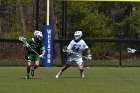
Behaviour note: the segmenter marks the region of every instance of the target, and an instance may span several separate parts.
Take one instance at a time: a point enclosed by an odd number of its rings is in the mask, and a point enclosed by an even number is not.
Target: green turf
[[[0,67],[0,93],[140,93],[140,68],[136,67],[129,67],[125,68],[117,67],[95,67],[85,68],[85,78],[79,78],[79,72],[77,68],[76,67],[72,67],[65,71],[62,76],[58,79],[56,79],[54,78],[56,74],[60,69],[60,67],[55,67],[49,68],[41,67],[36,70],[35,75],[34,77],[28,80],[23,79],[25,75],[26,69],[26,67]]]

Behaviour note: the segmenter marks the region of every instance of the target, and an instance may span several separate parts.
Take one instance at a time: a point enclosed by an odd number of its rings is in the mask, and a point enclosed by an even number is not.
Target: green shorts
[[[29,61],[34,62],[38,60],[39,60],[39,56],[35,54],[29,54],[24,57]]]

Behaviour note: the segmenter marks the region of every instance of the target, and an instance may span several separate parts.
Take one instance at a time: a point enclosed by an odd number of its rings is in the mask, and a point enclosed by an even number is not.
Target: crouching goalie
[[[93,59],[92,58],[92,55],[90,54],[90,50],[86,43],[85,42],[82,38],[82,31],[76,31],[74,34],[74,38],[70,43],[67,48],[70,52],[69,53],[68,57],[66,61],[66,63],[62,68],[57,74],[55,77],[55,78],[59,78],[62,73],[68,68],[70,67],[72,62],[76,62],[77,65],[79,69],[80,73],[80,77],[83,78],[84,78],[84,66],[82,56],[83,58],[82,53],[85,49],[87,52],[87,57],[85,57],[89,60]]]
[[[43,59],[43,57],[45,54],[45,48],[42,40],[43,38],[42,32],[35,30],[34,34],[34,38],[32,38],[26,39],[27,43],[23,46],[25,46],[27,50],[27,53],[25,57],[26,57],[27,61],[27,73],[25,79],[29,79],[30,73],[30,69],[33,62],[34,62],[34,65],[32,69],[31,70],[31,75],[34,76],[34,72],[36,68],[37,69],[39,66],[39,62],[42,57]]]

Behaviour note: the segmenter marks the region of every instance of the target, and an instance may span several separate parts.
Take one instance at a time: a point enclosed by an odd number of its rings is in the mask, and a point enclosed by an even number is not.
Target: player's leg
[[[25,79],[29,79],[30,71],[30,70],[32,63],[31,65],[32,62],[32,58],[33,60],[32,54],[28,54],[28,55],[24,57],[27,59],[27,68],[26,72],[27,70]]]
[[[34,59],[33,54],[29,54],[31,53],[27,54],[28,55],[24,57],[28,60],[27,65],[27,73],[25,79],[29,79],[30,74],[30,70],[32,63]]]
[[[35,64],[34,65],[32,69],[31,70],[31,75],[34,76],[34,71],[39,67],[39,63],[40,59],[39,59],[38,55],[34,55]]]
[[[82,58],[78,58],[77,60],[76,58],[76,62],[78,66],[80,73],[80,77],[83,78],[84,78],[84,66]]]
[[[25,79],[29,79],[30,71],[31,63],[30,59],[27,63],[27,71]]]
[[[34,72],[39,66],[39,61],[35,61],[35,65],[34,66],[31,70],[31,75],[34,76]]]
[[[55,78],[59,78],[62,73],[68,68],[71,66],[71,62],[73,61],[71,57],[70,57],[66,59],[68,60],[67,61],[60,71],[58,72]]]
[[[59,72],[57,73],[56,78],[59,78],[62,73],[68,68],[72,65],[69,64],[65,64]]]
[[[84,78],[84,65],[82,64],[80,65],[79,65],[80,77],[83,78]]]

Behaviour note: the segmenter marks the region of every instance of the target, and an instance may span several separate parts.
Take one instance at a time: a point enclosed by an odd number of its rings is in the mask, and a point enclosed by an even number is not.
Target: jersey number
[[[78,45],[73,45],[72,49],[74,52],[78,52],[80,48]]]

